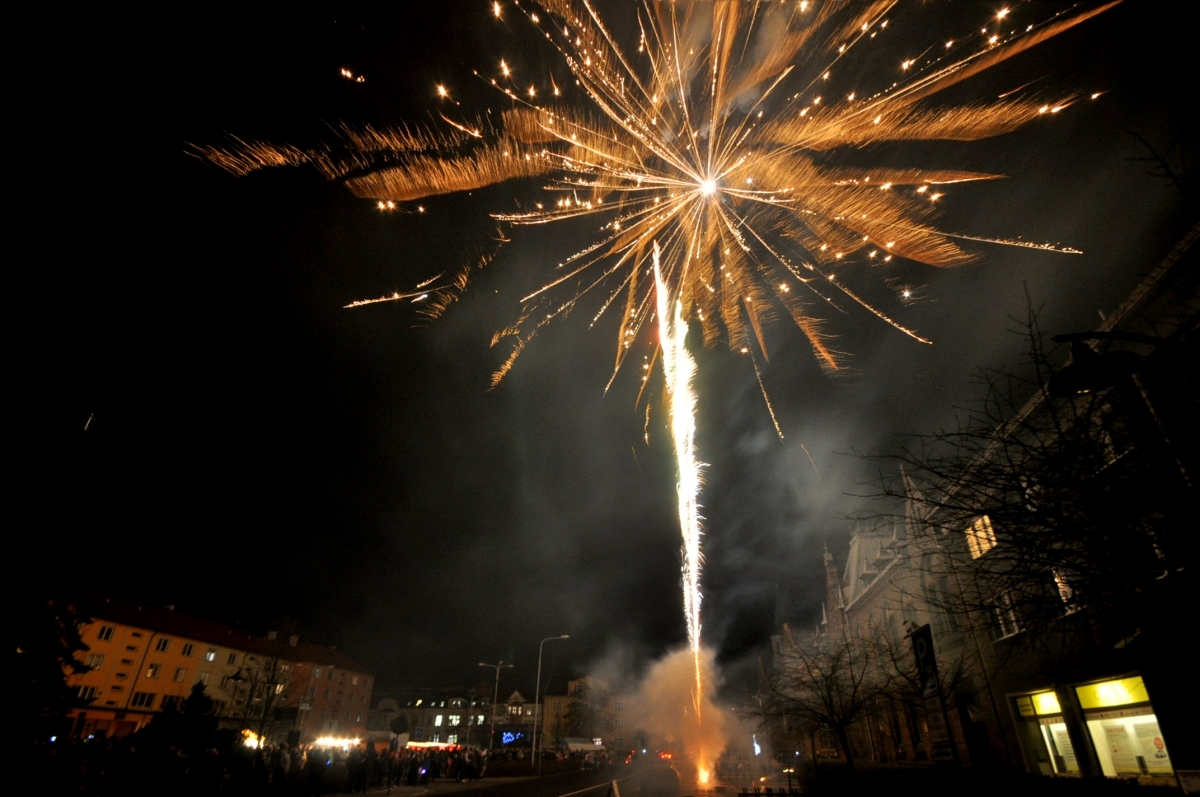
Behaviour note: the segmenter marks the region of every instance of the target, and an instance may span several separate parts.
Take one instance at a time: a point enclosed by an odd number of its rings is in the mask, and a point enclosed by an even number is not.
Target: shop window
[[[1035,754],[1040,766],[1049,765],[1049,770],[1043,770],[1045,774],[1076,775],[1080,772],[1077,757],[1064,720],[1061,704],[1055,691],[1049,690],[1019,697],[1015,700],[1019,715],[1029,722],[1025,726],[1033,735],[1024,735],[1022,745],[1033,745]]]
[[[1051,761],[1056,774],[1078,774],[1080,770],[1063,716],[1038,719],[1042,734],[1051,755]]]
[[[1132,776],[1151,776],[1170,777],[1175,774],[1167,749],[1142,678],[1134,676],[1080,686],[1076,690],[1089,732],[1104,774],[1109,777]]]

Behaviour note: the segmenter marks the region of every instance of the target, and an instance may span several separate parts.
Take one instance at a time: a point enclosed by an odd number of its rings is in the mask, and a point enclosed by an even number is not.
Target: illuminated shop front
[[[1172,778],[1174,774],[1166,745],[1141,676],[1130,676],[1072,686],[1060,693],[1051,689],[1011,696],[1022,748],[1030,768],[1046,775],[1077,776],[1081,774],[1079,755],[1086,755],[1106,777],[1139,778]],[[1074,705],[1064,706],[1059,698],[1075,700]],[[1089,750],[1076,750],[1079,744],[1088,744]],[[1074,734],[1068,727],[1074,723]]]
[[[1018,696],[1014,702],[1021,721],[1021,743],[1027,754],[1034,759],[1041,774],[1072,775],[1078,776],[1081,771],[1057,694],[1052,689]]]
[[[1110,777],[1137,776],[1173,777],[1174,773],[1167,749],[1141,677],[1134,676],[1088,684],[1075,688],[1092,744],[1096,751],[1103,774]]]

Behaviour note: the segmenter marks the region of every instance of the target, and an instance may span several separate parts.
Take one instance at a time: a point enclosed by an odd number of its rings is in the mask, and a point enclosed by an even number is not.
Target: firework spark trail
[[[672,298],[662,275],[658,243],[654,241],[652,254],[657,316],[671,432],[677,465],[677,491],[679,522],[683,539],[682,553],[683,563],[682,571],[684,606],[689,642],[695,667],[694,709],[699,722],[703,695],[701,664],[700,578],[703,562],[700,540],[702,518],[699,513],[699,496],[704,466],[696,457],[695,438],[696,429],[695,416],[696,399],[692,384],[696,370],[696,364],[685,344],[687,324],[683,316],[683,304],[678,298]]]

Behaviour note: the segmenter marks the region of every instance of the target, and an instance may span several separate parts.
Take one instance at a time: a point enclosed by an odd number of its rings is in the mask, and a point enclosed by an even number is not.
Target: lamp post
[[[549,637],[542,640],[539,645],[539,651],[535,691],[534,722],[532,747],[533,759],[531,763],[531,772],[540,772],[540,758],[538,754],[538,729],[540,714],[542,710],[540,703],[540,677],[542,661],[543,647],[546,641],[570,639],[568,634],[557,636]]]
[[[494,747],[494,740],[496,716],[496,704],[498,700],[498,691],[499,677],[501,669],[512,668],[514,664],[505,664],[502,660],[495,664],[491,664],[480,662],[478,666],[490,668],[494,668],[496,673],[495,678],[494,697],[492,705],[491,718],[491,728],[489,738],[489,759]]]

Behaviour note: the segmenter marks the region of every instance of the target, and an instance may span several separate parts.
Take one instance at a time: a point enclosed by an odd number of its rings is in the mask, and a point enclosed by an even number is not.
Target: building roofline
[[[105,595],[94,595],[92,609],[93,621],[107,620],[197,641],[231,648],[297,663],[307,663],[344,669],[365,675],[374,675],[368,669],[349,656],[331,647],[299,640],[294,646],[289,641],[268,639],[219,623],[123,598]]]

